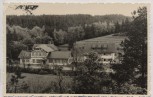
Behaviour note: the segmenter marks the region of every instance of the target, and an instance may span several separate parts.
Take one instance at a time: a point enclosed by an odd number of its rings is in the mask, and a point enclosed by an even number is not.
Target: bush
[[[75,72],[73,71],[68,70],[64,70],[63,72],[62,70],[62,74],[65,76],[74,76],[75,74]]]
[[[47,71],[43,70],[42,70],[38,73],[41,74],[49,74]]]
[[[147,90],[144,88],[142,88],[134,84],[129,83],[131,84],[128,83],[123,84],[120,88],[121,88],[121,90],[120,92],[123,94],[147,94]]]
[[[27,73],[38,74],[52,74],[56,75],[56,69],[48,69],[42,68],[44,69],[34,68],[24,68],[20,67],[20,71],[23,73]],[[64,70],[62,70],[62,74],[65,76],[76,76],[74,75],[79,74],[78,71]],[[7,66],[7,72],[11,73],[16,72],[17,68],[16,66]]]

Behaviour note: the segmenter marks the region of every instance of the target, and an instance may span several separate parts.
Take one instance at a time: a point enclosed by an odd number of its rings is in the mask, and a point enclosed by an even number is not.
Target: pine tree
[[[146,87],[147,83],[147,51],[147,8],[145,7],[141,7],[143,8],[139,8],[138,10],[133,12],[133,17],[134,19],[129,28],[129,30],[127,34],[128,38],[129,39],[126,39],[123,46],[124,46],[124,53],[123,65],[127,67],[127,71],[131,78],[131,79],[135,80],[134,79],[138,80],[134,77],[137,75],[141,75],[139,79],[139,82],[142,82],[139,85],[143,88],[148,88]]]

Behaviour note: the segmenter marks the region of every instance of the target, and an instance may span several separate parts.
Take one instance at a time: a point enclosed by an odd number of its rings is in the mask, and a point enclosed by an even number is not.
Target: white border
[[[16,3],[20,3],[24,2],[22,3],[31,2],[37,2],[38,3],[42,2],[46,3],[44,2],[57,3],[149,3],[152,1],[150,0],[4,0],[5,3],[13,2]]]
[[[150,61],[151,67],[151,72],[150,70],[151,80],[151,93],[153,96],[153,88],[152,90],[153,86],[153,59],[152,54],[153,56],[153,50],[152,52],[153,48],[153,23],[152,25],[153,21],[153,17],[152,19],[153,15],[153,7],[151,3],[153,2],[152,0],[3,0],[5,1],[0,0],[0,10],[1,8],[0,15],[0,40],[1,38],[0,43],[0,66],[1,64],[0,71],[0,97],[2,97],[3,88],[2,85],[3,72],[2,72],[3,70],[2,69],[4,65],[3,64],[3,43],[4,45],[3,38],[3,13],[2,9],[3,11],[3,3],[30,3],[28,2],[37,3],[47,3],[45,2],[54,3],[150,3],[151,5],[150,10],[151,8],[150,13],[151,11],[149,26],[150,31],[149,38],[150,39],[148,43],[150,51],[149,57],[150,55],[151,57]],[[140,97],[142,97],[141,95]]]

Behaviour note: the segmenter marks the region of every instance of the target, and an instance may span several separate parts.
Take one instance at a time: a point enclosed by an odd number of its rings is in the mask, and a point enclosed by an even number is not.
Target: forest
[[[110,34],[115,33],[125,32],[127,28],[126,26],[127,26],[130,21],[132,21],[132,18],[127,16],[119,15],[112,14],[112,15],[95,16],[80,14],[76,14],[78,15],[43,15],[37,16],[31,15],[11,16],[7,16],[6,20],[7,24],[6,28],[7,38],[7,49],[8,47],[7,53],[7,57],[11,58],[15,60],[16,60],[21,50],[26,49],[31,50],[32,45],[36,43],[39,44],[44,43],[48,43],[49,41],[53,41],[56,46],[69,43],[69,49],[71,49],[73,45],[74,42],[77,41],[86,39],[93,38]]]

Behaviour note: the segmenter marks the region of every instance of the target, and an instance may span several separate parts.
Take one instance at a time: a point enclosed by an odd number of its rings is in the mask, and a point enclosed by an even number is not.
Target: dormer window
[[[40,48],[34,48],[34,50],[40,50]]]

